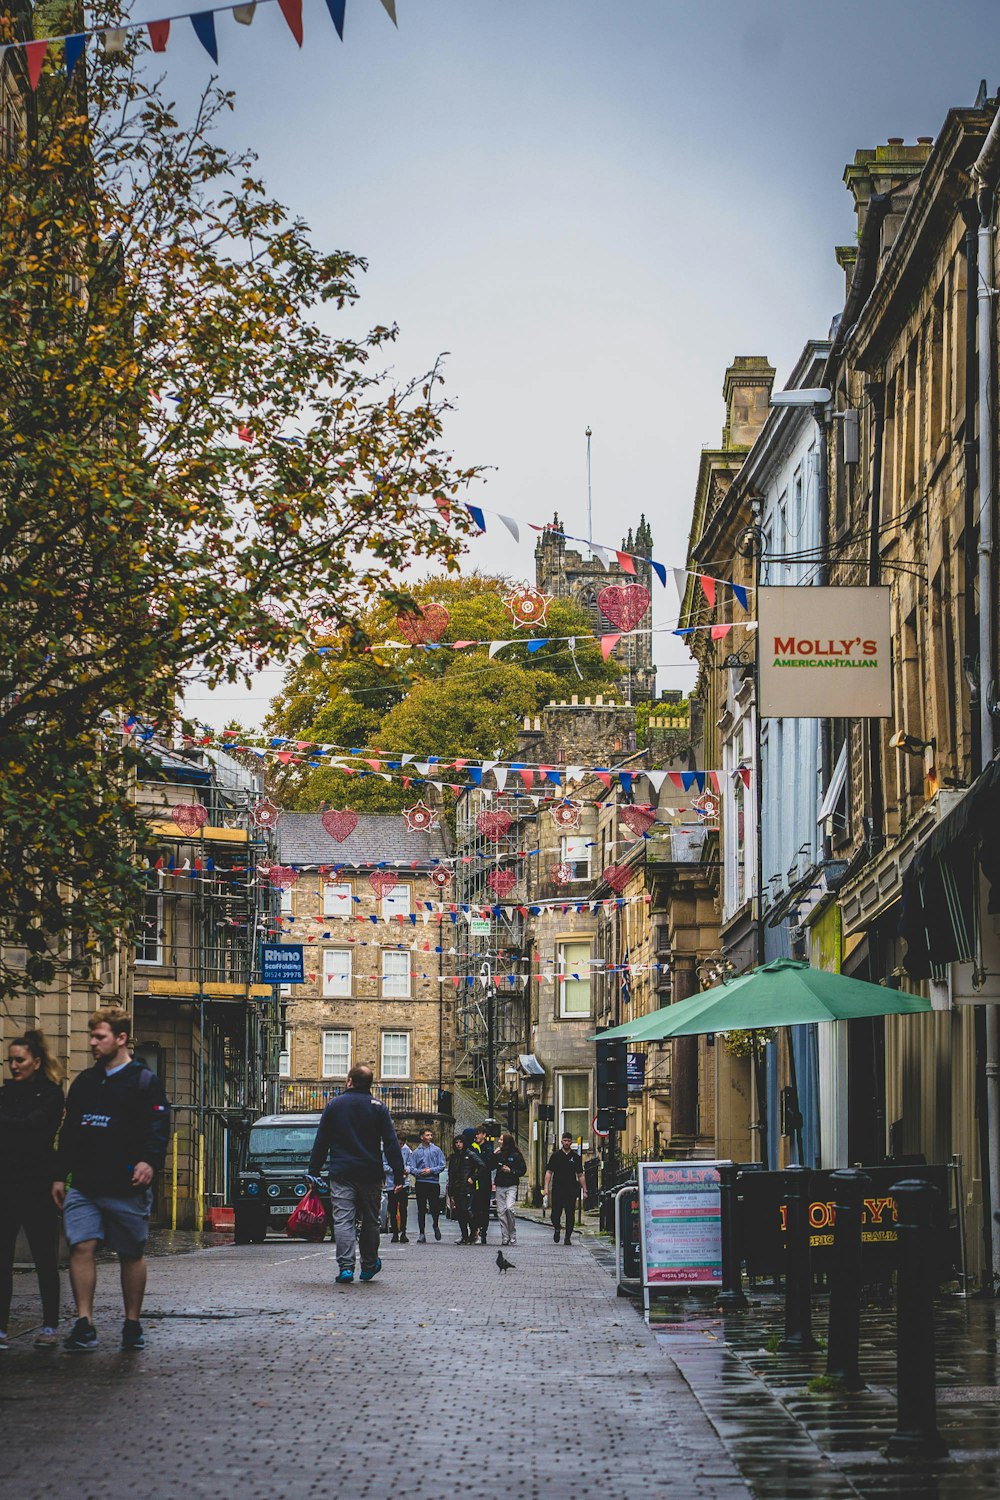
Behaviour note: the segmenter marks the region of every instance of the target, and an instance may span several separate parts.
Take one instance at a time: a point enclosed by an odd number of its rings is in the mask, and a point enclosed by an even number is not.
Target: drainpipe
[[[868,567],[868,586],[878,586],[881,582],[880,550],[882,465],[884,426],[885,387],[882,381],[871,381],[866,386],[866,394],[871,404],[873,413],[872,464],[872,479],[870,505],[870,529]],[[881,748],[882,720],[873,719],[868,721],[868,750],[870,794],[871,833],[873,848],[881,849],[884,837],[884,798]]]
[[[994,187],[1000,166],[1000,113],[998,109],[972,173],[977,189],[979,211],[977,296],[979,319],[979,522],[978,559],[980,743],[983,767],[993,759],[995,748],[993,717],[994,687],[994,606],[993,589],[994,513],[993,312],[994,245],[993,241]],[[985,1065],[989,1148],[989,1181],[993,1283],[994,1295],[1000,1283],[1000,1223],[994,1215],[1000,1206],[1000,1011],[995,1003],[986,1005],[986,1056]]]

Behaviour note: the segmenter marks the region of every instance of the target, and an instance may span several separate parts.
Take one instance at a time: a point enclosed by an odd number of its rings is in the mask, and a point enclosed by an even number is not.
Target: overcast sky
[[[614,544],[646,512],[658,561],[683,565],[700,448],[721,440],[723,370],[736,354],[767,354],[783,382],[806,339],[825,335],[844,293],[833,246],[853,240],[854,218],[841,173],[856,150],[899,136],[936,135],[950,107],[972,105],[984,74],[993,93],[1000,78],[1000,29],[996,0],[613,0],[398,0],[398,32],[377,0],[347,0],[346,42],[339,43],[323,0],[304,0],[305,47],[299,53],[276,5],[261,6],[249,30],[219,16],[220,81],[238,92],[226,138],[256,148],[269,189],[311,222],[318,244],[359,253],[369,261],[359,315],[366,325],[396,321],[403,332],[393,356],[400,375],[421,372],[447,349],[447,389],[457,406],[447,430],[459,462],[492,466],[481,500],[526,522],[560,516],[567,531],[586,534],[585,427],[593,428],[594,538]],[[164,64],[170,87],[189,104],[212,64],[185,22],[175,22]],[[470,564],[534,578],[531,544],[516,545],[498,526],[470,552]],[[257,719],[278,681],[271,675],[255,694],[192,695],[188,705],[215,724],[231,713]],[[691,685],[681,642],[660,636],[660,687]],[[657,625],[677,618],[672,582],[655,599]],[[170,14],[176,5],[136,0],[135,19]]]

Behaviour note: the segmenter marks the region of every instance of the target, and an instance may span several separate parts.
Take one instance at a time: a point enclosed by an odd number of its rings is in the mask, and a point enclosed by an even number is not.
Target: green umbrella
[[[737,978],[600,1034],[602,1039],[619,1037],[638,1042],[737,1030],[753,1030],[839,1020],[929,1011],[932,1007],[928,999],[821,970],[800,961],[779,958]]]

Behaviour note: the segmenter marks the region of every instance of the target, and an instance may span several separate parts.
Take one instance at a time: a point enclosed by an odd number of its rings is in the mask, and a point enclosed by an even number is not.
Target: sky
[[[269,190],[311,223],[318,245],[356,252],[368,261],[360,305],[339,325],[350,333],[383,321],[401,326],[392,358],[400,378],[425,371],[443,350],[451,413],[445,435],[459,463],[487,466],[480,502],[535,524],[559,515],[567,532],[586,535],[586,427],[592,427],[593,537],[616,545],[644,511],[652,526],[656,559],[683,566],[700,451],[721,441],[723,371],[737,354],[766,354],[782,385],[807,338],[825,336],[844,295],[833,247],[853,242],[855,222],[842,171],[860,147],[938,133],[949,108],[972,105],[984,74],[992,94],[1000,81],[1000,24],[994,0],[609,0],[397,0],[398,31],[378,0],[348,0],[344,44],[336,36],[323,0],[304,0],[305,45],[299,53],[276,4],[259,6],[250,29],[219,16],[220,83],[236,90],[236,109],[223,125],[226,142],[254,147]],[[187,22],[176,21],[162,62],[169,90],[187,110],[213,69]],[[187,708],[215,726],[231,715],[259,723],[281,676],[272,671],[246,690],[191,691]],[[513,543],[497,522],[469,552],[469,564],[534,581],[532,542]],[[660,687],[690,687],[694,676],[681,640],[656,636]],[[653,599],[657,626],[677,619],[677,597],[671,580]],[[135,0],[135,20],[177,13],[165,0]]]

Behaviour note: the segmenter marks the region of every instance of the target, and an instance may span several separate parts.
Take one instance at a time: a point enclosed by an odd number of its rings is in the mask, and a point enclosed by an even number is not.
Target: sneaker
[[[123,1324],[121,1340],[121,1346],[123,1350],[142,1350],[145,1346],[145,1340],[141,1323],[137,1320],[126,1319]]]
[[[342,1268],[335,1279],[336,1284],[344,1284],[353,1282],[354,1278],[354,1269]]]
[[[53,1349],[58,1347],[59,1341],[58,1334],[54,1328],[46,1326],[38,1333],[33,1342],[36,1349]]]
[[[360,1277],[360,1281],[367,1282],[374,1278],[382,1268],[381,1258],[377,1258],[373,1266],[361,1270]]]
[[[560,1233],[557,1228],[554,1233],[553,1238],[554,1243],[559,1243],[560,1239]]]
[[[420,1233],[418,1237],[418,1243],[426,1243],[426,1236],[424,1233]]]
[[[436,1242],[442,1240],[442,1234],[440,1229],[438,1225],[434,1225],[434,1234]]]
[[[64,1347],[67,1352],[90,1352],[98,1347],[98,1335],[93,1325],[88,1319],[79,1318],[64,1341]]]
[[[399,1243],[404,1244],[410,1243],[408,1237],[405,1233],[402,1233],[399,1238]]]

